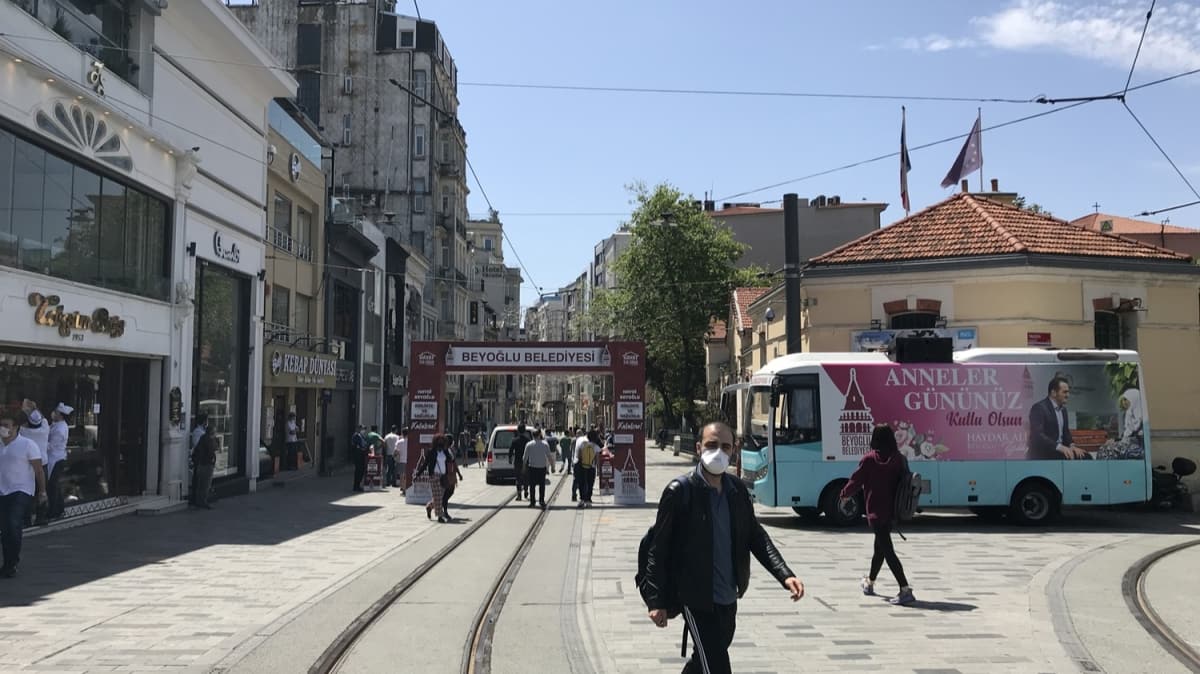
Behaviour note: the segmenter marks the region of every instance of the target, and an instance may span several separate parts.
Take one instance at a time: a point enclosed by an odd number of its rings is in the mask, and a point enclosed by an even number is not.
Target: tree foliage
[[[696,419],[695,399],[705,397],[705,362],[704,339],[713,320],[727,318],[731,290],[738,285],[762,285],[764,276],[758,269],[739,269],[735,266],[745,249],[726,228],[716,223],[688,196],[666,183],[651,188],[638,183],[630,187],[636,207],[629,223],[631,244],[615,263],[617,289],[597,292],[583,321],[589,331],[644,341],[647,348],[647,383],[661,395],[665,413],[671,420],[682,414],[694,426]]]
[[[1023,196],[1017,196],[1013,201],[1013,205],[1017,207],[1035,214],[1041,214],[1051,216],[1051,212],[1047,210],[1039,204],[1030,202]]]

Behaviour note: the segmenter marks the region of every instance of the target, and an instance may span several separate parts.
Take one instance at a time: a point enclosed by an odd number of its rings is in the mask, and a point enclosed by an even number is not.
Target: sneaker
[[[521,495],[519,494],[518,494],[515,500],[517,501],[521,501],[523,500]]]
[[[592,508],[593,506],[593,504],[590,500],[586,502],[586,507],[588,508]]]
[[[577,509],[581,509],[585,508],[585,502],[581,501],[577,503]]]
[[[864,578],[861,582],[862,593],[867,596],[876,596],[874,589],[873,584],[868,578]]]
[[[911,588],[902,588],[897,596],[888,600],[890,604],[899,605],[907,605],[916,601]]]

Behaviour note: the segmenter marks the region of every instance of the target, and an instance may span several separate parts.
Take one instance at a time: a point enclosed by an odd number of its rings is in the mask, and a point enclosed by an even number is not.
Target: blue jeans
[[[30,495],[23,492],[14,492],[0,497],[0,546],[3,556],[3,569],[15,569],[19,562],[22,540],[22,530],[33,499]]]

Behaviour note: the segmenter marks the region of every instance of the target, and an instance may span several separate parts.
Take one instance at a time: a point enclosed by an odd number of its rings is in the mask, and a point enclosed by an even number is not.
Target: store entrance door
[[[120,395],[113,401],[118,407],[117,413],[118,417],[116,448],[117,482],[115,492],[120,495],[129,496],[141,495],[145,487],[145,470],[148,447],[147,436],[148,412],[149,362],[138,359],[118,359],[118,366]]]
[[[278,471],[288,470],[292,468],[287,465],[286,448],[286,434],[287,402],[288,398],[286,390],[277,389],[273,399],[273,407],[274,413],[271,446],[272,455],[278,459],[275,463]]]

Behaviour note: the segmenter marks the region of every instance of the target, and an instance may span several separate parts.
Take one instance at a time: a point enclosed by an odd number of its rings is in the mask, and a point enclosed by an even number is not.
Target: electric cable
[[[1157,0],[1151,0],[1150,7],[1146,14],[1142,32],[1139,41],[1127,78],[1124,89],[1122,92],[1122,100],[1128,91],[1146,35],[1148,31],[1148,27]]]
[[[1200,194],[1197,190],[1170,156],[1145,125],[1133,111],[1126,101],[1122,101],[1123,106],[1141,129],[1191,191],[1193,195],[1200,199]]]
[[[1155,210],[1150,210],[1139,213],[1131,217],[1140,217],[1151,216],[1188,207],[1200,205],[1200,199],[1193,201]]]

